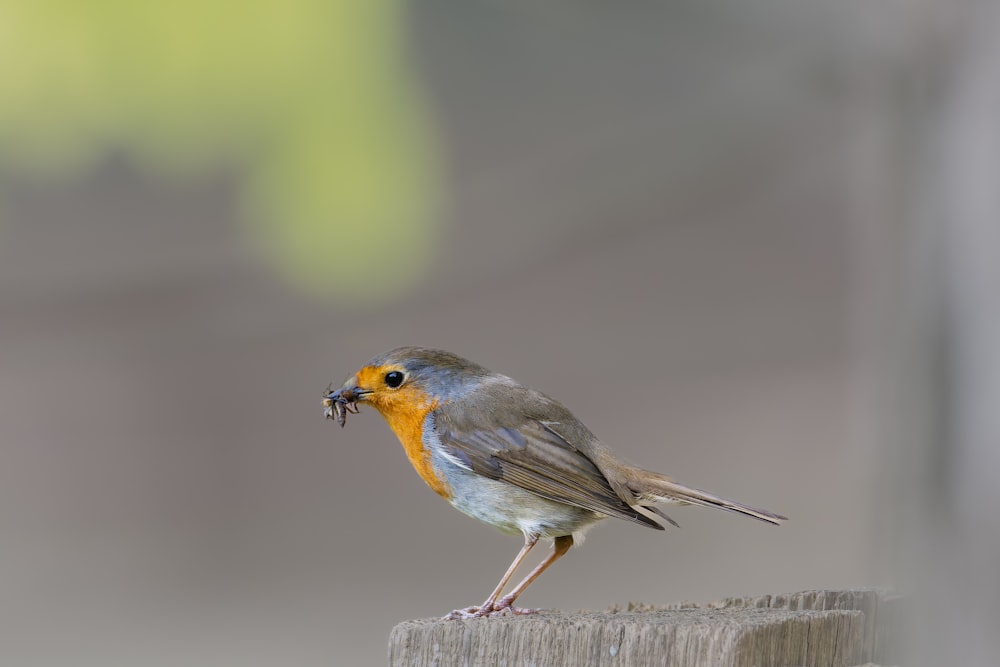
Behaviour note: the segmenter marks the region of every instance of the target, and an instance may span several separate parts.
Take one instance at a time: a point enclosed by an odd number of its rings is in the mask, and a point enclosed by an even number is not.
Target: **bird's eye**
[[[385,376],[384,380],[386,385],[391,388],[398,388],[403,383],[404,377],[404,373],[397,371],[390,371]]]

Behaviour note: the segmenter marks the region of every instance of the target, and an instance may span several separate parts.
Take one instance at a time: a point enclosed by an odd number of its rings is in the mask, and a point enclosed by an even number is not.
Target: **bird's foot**
[[[492,603],[488,601],[482,605],[469,607],[462,609],[456,609],[441,620],[459,620],[464,619],[527,615],[535,614],[546,610],[537,608],[519,608],[513,606],[514,598],[509,596]]]

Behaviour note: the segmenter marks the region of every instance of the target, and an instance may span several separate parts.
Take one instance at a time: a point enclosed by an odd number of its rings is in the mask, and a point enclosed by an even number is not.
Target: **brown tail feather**
[[[686,503],[721,509],[746,515],[759,520],[779,526],[787,517],[722,498],[701,490],[682,485],[663,475],[643,470],[642,480],[644,489],[635,489],[641,497],[655,499],[661,501]]]

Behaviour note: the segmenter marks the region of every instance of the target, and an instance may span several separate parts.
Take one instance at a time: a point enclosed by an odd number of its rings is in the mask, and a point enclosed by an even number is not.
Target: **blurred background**
[[[599,2],[316,0],[147,4],[6,1],[0,7],[0,660],[4,665],[381,665],[392,625],[482,601],[521,543],[458,513],[423,486],[379,415],[366,409],[343,430],[322,419],[322,391],[386,348],[409,343],[447,348],[554,395],[627,459],[703,488],[792,517],[781,529],[698,508],[671,512],[684,528],[664,534],[608,521],[527,592],[524,605],[593,610],[632,600],[660,603],[807,589],[886,585],[912,596],[908,664],[988,664],[998,654],[1000,409],[1000,141],[1000,13],[992,2]]]

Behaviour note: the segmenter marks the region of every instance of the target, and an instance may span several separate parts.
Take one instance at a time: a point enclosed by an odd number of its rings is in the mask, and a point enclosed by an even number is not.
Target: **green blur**
[[[58,179],[79,178],[115,150],[155,178],[192,179],[227,168],[240,175],[240,209],[249,234],[287,281],[313,296],[362,300],[393,298],[427,268],[436,238],[441,171],[429,119],[406,59],[403,5],[395,0],[255,0],[244,2],[176,0],[169,3],[143,3],[109,0],[6,0],[0,9],[0,169],[23,178]]]

